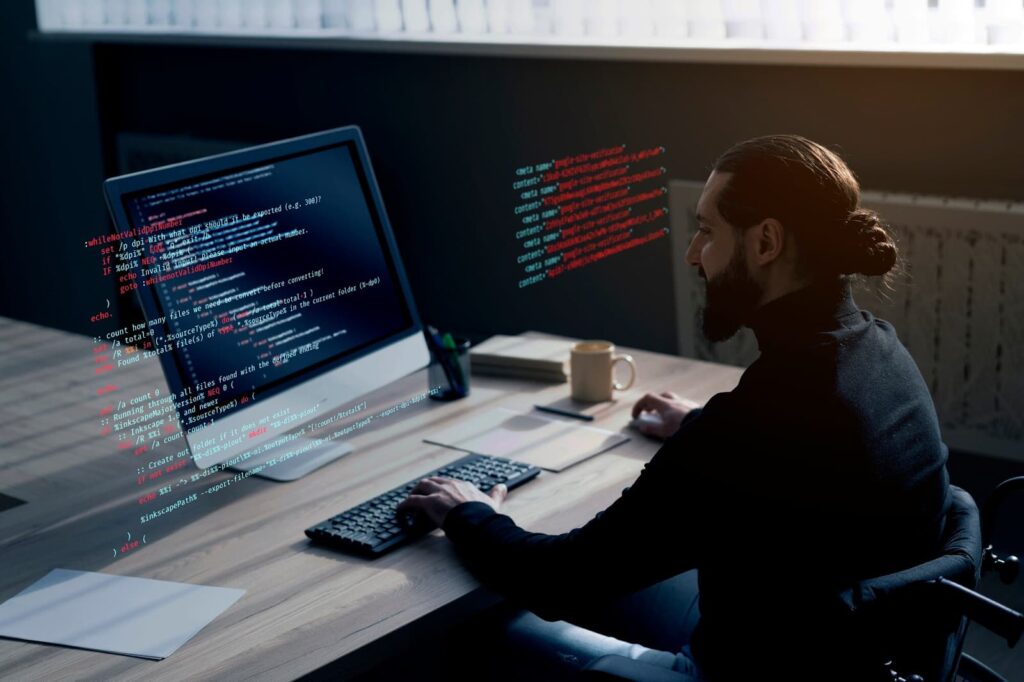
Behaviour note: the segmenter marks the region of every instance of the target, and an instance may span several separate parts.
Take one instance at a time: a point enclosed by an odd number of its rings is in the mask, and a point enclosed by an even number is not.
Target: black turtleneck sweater
[[[561,535],[532,534],[481,502],[464,503],[450,511],[443,528],[480,581],[549,619],[571,618],[588,608],[692,568],[699,568],[701,618],[691,644],[694,656],[714,680],[787,678],[788,671],[847,670],[863,655],[847,626],[848,616],[837,609],[834,593],[854,580],[881,575],[922,562],[936,552],[949,499],[946,458],[934,406],[922,376],[891,325],[856,307],[848,287],[834,289],[804,288],[763,305],[750,323],[762,351],[733,391],[714,395],[701,410],[692,412],[618,500],[583,527]]]

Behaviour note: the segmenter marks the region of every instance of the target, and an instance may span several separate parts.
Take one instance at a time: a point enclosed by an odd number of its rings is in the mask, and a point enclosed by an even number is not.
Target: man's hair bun
[[[770,217],[778,221],[794,236],[799,269],[812,279],[826,281],[850,275],[883,276],[888,284],[901,269],[896,244],[891,233],[874,211],[860,207],[860,186],[854,174],[838,154],[802,136],[785,134],[764,136],[741,142],[728,150],[715,162],[714,171],[731,175],[718,196],[717,207],[721,216],[738,231],[749,228]]]
[[[858,208],[849,213],[840,231],[844,237],[842,244],[837,244],[837,264],[840,274],[862,274],[870,276],[884,275],[894,268],[897,262],[897,246],[891,235],[875,211],[863,208]]]

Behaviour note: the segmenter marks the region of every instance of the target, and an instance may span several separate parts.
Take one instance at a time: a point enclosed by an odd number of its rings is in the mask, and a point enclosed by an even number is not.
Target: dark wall
[[[29,39],[29,31],[36,27],[33,2],[4,2],[0,14],[0,92],[5,93],[0,111],[0,156],[3,166],[0,194],[0,314],[48,325],[85,332],[91,331],[88,317],[99,310],[112,290],[99,276],[99,260],[84,261],[83,239],[108,229],[105,207],[100,189],[103,177],[91,47],[80,43],[49,43]]]
[[[18,140],[20,155],[37,175],[51,174],[45,187],[74,186],[76,194],[47,208],[45,226],[61,233],[62,267],[74,272],[93,265],[82,260],[77,202],[94,218],[100,201],[97,170],[101,137],[109,174],[115,172],[114,135],[119,132],[160,134],[251,143],[355,123],[363,129],[422,315],[440,326],[478,334],[538,329],[663,350],[675,348],[668,241],[661,240],[550,282],[519,290],[513,169],[521,165],[612,144],[665,145],[671,177],[703,180],[714,157],[735,141],[767,132],[797,132],[840,148],[867,188],[1024,200],[1019,163],[1024,146],[1024,72],[674,64],[349,53],[343,51],[107,45],[94,50],[103,136],[95,135],[89,67],[81,62],[84,48],[48,44],[26,48],[49,70],[37,72],[51,83],[23,82],[38,99],[46,92],[61,98],[74,127],[53,139],[33,124],[34,144]],[[69,316],[45,318],[73,328],[80,320],[55,286],[40,299]],[[30,195],[4,214],[5,226],[27,220],[32,204],[49,199],[29,186]],[[23,305],[2,312],[40,320],[39,313]],[[74,82],[82,96],[70,98],[57,80]],[[71,169],[55,161],[71,154],[76,158]],[[39,234],[23,238],[23,245],[41,244]],[[59,122],[53,113],[41,123],[50,128]]]

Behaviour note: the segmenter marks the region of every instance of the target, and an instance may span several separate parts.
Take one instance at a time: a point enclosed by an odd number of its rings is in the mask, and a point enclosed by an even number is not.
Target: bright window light
[[[338,37],[565,45],[605,45],[646,47],[756,48],[895,51],[1024,53],[1024,0],[36,0],[39,31],[47,32],[87,32]]]

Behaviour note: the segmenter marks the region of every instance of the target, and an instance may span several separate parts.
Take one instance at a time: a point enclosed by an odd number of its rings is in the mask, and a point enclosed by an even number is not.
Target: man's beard
[[[702,332],[710,342],[719,342],[727,340],[736,334],[749,318],[760,300],[762,292],[758,285],[751,277],[746,267],[744,248],[739,244],[724,272],[709,280],[701,269],[706,285],[706,303],[700,312]]]

